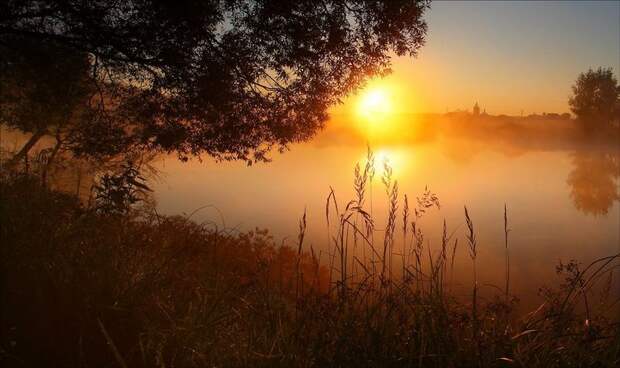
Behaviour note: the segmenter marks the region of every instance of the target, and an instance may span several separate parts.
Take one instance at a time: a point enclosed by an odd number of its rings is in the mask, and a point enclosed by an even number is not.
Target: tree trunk
[[[21,149],[21,150],[10,159],[6,162],[5,167],[6,169],[10,169],[16,166],[20,159],[27,157],[30,150],[46,133],[47,135],[47,129],[41,129],[36,131],[28,141]]]
[[[47,160],[43,169],[41,180],[44,187],[47,185],[47,180],[48,172],[52,165],[59,150],[62,145],[62,141],[59,136],[59,134],[57,134],[56,140],[57,140],[56,144]]]

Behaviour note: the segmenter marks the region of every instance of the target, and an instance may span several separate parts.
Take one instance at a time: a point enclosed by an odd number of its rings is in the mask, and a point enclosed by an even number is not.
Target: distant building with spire
[[[473,115],[475,116],[479,116],[480,114],[480,108],[477,102],[476,102],[473,108]]]

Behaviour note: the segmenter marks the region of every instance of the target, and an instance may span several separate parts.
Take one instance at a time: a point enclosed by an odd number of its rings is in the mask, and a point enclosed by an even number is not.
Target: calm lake
[[[365,210],[373,215],[375,225],[374,244],[382,244],[388,211],[388,196],[381,180],[385,161],[391,167],[399,188],[399,204],[396,225],[395,253],[402,253],[402,220],[403,198],[406,193],[412,208],[427,186],[440,199],[440,209],[432,208],[417,222],[424,234],[424,254],[436,256],[440,248],[444,219],[452,241],[459,239],[455,260],[454,282],[463,286],[463,294],[468,295],[472,279],[472,264],[467,250],[464,206],[468,207],[478,239],[478,279],[489,290],[504,285],[504,203],[508,208],[511,290],[527,305],[535,303],[539,286],[557,284],[555,265],[572,260],[588,263],[595,259],[620,252],[620,142],[614,138],[585,138],[572,120],[542,120],[483,116],[475,119],[466,114],[453,116],[437,115],[420,116],[414,115],[391,116],[375,125],[360,124],[355,117],[332,116],[325,129],[309,142],[293,145],[283,154],[273,152],[269,163],[218,162],[208,159],[181,162],[174,156],[159,158],[153,163],[160,173],[150,183],[160,214],[181,215],[226,231],[248,231],[256,228],[269,230],[276,244],[285,244],[296,247],[300,219],[306,210],[307,227],[303,250],[313,249],[325,265],[334,246],[329,240],[335,233],[335,208],[330,208],[332,224],[328,232],[326,217],[326,200],[332,187],[341,211],[355,195],[353,185],[355,164],[365,165],[368,143],[375,154],[375,176],[366,195]],[[3,131],[2,146],[15,150],[25,138],[21,135]],[[371,251],[360,247],[355,254],[363,260]],[[620,284],[616,279],[617,291],[620,296]]]
[[[217,163],[211,160],[181,162],[173,157],[159,160],[155,165],[162,173],[153,186],[159,212],[167,214],[185,214],[200,222],[208,222],[221,228],[245,231],[260,228],[268,229],[278,244],[296,245],[299,220],[306,209],[308,228],[305,243],[306,251],[311,246],[325,261],[328,257],[326,211],[326,199],[332,187],[341,209],[354,197],[353,176],[356,163],[365,164],[367,141],[374,150],[376,174],[372,184],[372,209],[367,200],[366,210],[372,213],[376,223],[375,237],[381,243],[388,209],[388,198],[381,178],[384,160],[393,168],[393,175],[399,186],[399,212],[396,230],[398,243],[402,238],[402,197],[407,194],[411,204],[427,187],[439,197],[441,208],[430,210],[419,222],[425,235],[425,246],[438,253],[444,219],[452,239],[458,238],[455,281],[467,285],[471,278],[471,261],[466,250],[464,206],[468,207],[478,238],[479,259],[478,276],[481,284],[504,285],[504,203],[508,209],[512,291],[523,299],[534,300],[539,286],[556,284],[555,267],[559,261],[579,260],[583,262],[620,252],[620,148],[618,142],[597,142],[580,137],[571,121],[519,122],[498,118],[476,120],[405,116],[391,126],[391,131],[361,131],[352,127],[346,116],[332,118],[325,130],[310,142],[291,146],[285,154],[273,153],[271,163],[259,163],[249,166],[242,162]]]

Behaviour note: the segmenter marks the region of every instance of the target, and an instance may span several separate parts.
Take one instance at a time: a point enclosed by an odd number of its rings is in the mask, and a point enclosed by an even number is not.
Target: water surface
[[[503,285],[505,244],[503,210],[506,203],[509,220],[509,240],[513,291],[525,299],[534,297],[540,285],[555,282],[555,265],[560,261],[577,260],[583,262],[620,252],[620,208],[618,202],[620,190],[620,160],[618,142],[581,137],[571,121],[533,122],[494,118],[473,120],[467,117],[454,119],[409,116],[387,128],[360,129],[346,117],[335,117],[316,139],[307,143],[294,145],[284,154],[273,154],[271,163],[260,163],[249,166],[241,162],[218,163],[208,160],[183,163],[168,157],[156,163],[163,174],[154,187],[159,210],[167,214],[185,214],[220,227],[250,230],[256,227],[269,229],[277,243],[295,245],[299,220],[306,209],[308,226],[305,246],[321,253],[325,261],[329,250],[325,208],[327,195],[333,187],[341,209],[353,197],[353,170],[356,163],[364,163],[368,141],[375,154],[376,175],[372,184],[372,207],[367,200],[367,209],[377,221],[375,238],[381,239],[387,213],[387,196],[381,180],[383,162],[388,161],[399,184],[400,212],[403,195],[407,194],[411,202],[427,187],[439,197],[442,208],[430,210],[420,221],[427,245],[435,254],[439,248],[443,219],[461,245],[457,249],[456,280],[466,285],[471,280],[471,264],[465,246],[464,206],[468,207],[478,236],[479,262],[479,277],[482,283]],[[402,227],[399,211],[397,230]]]

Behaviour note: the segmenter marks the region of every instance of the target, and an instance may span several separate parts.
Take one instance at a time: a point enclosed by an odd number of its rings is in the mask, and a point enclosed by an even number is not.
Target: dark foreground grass
[[[465,210],[468,233],[461,246],[444,231],[441,252],[427,255],[416,220],[439,201],[429,191],[418,198],[414,206],[405,198],[398,216],[398,187],[387,172],[383,179],[391,204],[383,239],[375,239],[374,221],[366,209],[364,196],[375,172],[372,165],[356,169],[356,198],[339,209],[333,192],[329,195],[326,215],[329,226],[329,250],[321,261],[313,249],[304,249],[305,219],[301,220],[297,247],[277,247],[266,232],[230,233],[180,217],[161,216],[152,210],[135,208],[127,211],[110,213],[84,208],[75,198],[41,187],[37,180],[27,176],[4,177],[1,183],[1,321],[0,364],[5,367],[457,367],[612,367],[620,363],[620,327],[617,314],[617,290],[611,290],[613,271],[620,266],[618,255],[602,258],[585,267],[574,263],[557,267],[564,280],[559,289],[545,291],[546,302],[529,314],[515,315],[513,298],[509,294],[508,254],[506,288],[494,298],[479,299],[477,283],[471,286],[471,299],[459,300],[450,295],[448,284],[455,251],[468,249],[475,274],[477,246],[474,221]],[[397,252],[395,232],[402,232],[403,243]],[[508,221],[506,216],[506,248],[508,252]]]

